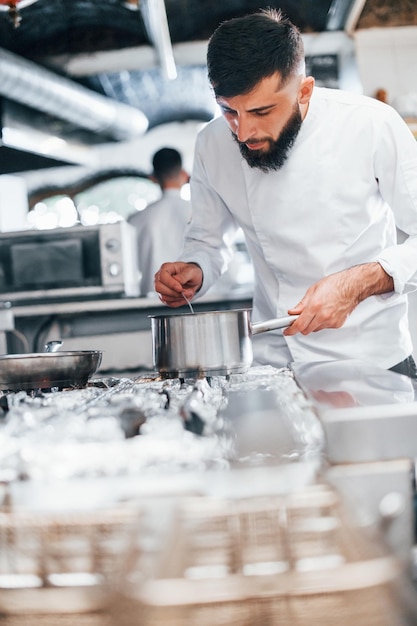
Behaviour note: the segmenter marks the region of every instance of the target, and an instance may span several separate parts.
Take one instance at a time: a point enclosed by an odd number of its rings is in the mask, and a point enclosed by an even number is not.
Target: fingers
[[[305,324],[308,323],[308,319],[304,315],[304,321],[302,318],[300,321],[300,317],[303,312],[304,308],[304,299],[302,299],[297,305],[287,311],[289,315],[299,315],[298,319],[291,323],[291,325],[284,330],[283,333],[286,336],[291,336],[296,334],[299,332],[305,334]]]
[[[164,263],[155,275],[154,281],[155,289],[160,295],[167,296],[178,296],[183,290],[182,284],[178,279],[180,270],[175,263]]]
[[[333,329],[340,328],[346,321],[348,314],[344,311],[337,312],[333,310],[325,310],[315,313],[307,306],[304,311],[300,313],[298,319],[293,322],[283,333],[286,336],[291,336],[299,333],[306,335],[326,329]],[[294,314],[293,310],[289,310],[289,314]]]
[[[315,324],[316,316],[309,316],[308,313],[300,314],[299,315],[298,319],[291,323],[289,327],[284,330],[283,334],[286,336],[291,336],[300,333],[304,335],[314,332],[318,329]],[[293,312],[288,314],[294,314]]]
[[[180,307],[185,305],[185,301],[184,297],[172,296],[167,296],[169,295],[164,296],[160,294],[159,293],[159,297],[160,301],[170,307],[175,308]]]
[[[172,263],[164,263],[155,275],[155,290],[159,295],[161,301],[171,307],[184,306],[184,294],[187,299],[191,300],[202,283],[202,272],[200,267],[194,264],[181,262],[176,262]]]
[[[306,335],[326,329],[331,329],[340,328],[345,322],[355,305],[344,289],[344,282],[338,274],[323,278],[308,289],[300,302],[294,308],[287,310],[290,315],[296,314],[300,316],[284,331],[284,335],[291,336],[299,333]]]

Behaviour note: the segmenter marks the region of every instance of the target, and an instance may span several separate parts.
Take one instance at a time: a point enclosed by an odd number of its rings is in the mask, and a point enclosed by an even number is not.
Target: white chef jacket
[[[203,295],[223,270],[228,258],[228,242],[237,227],[242,227],[253,263],[255,278],[252,321],[260,321],[283,315],[300,301],[309,286],[325,276],[361,263],[378,261],[394,279],[395,291],[381,296],[371,296],[358,305],[341,328],[323,330],[304,336],[300,334],[284,338],[281,331],[272,331],[253,336],[254,362],[282,366],[291,361],[309,361],[344,359],[369,360],[383,368],[391,367],[412,354],[412,341],[408,328],[407,293],[417,288],[417,143],[407,125],[392,107],[371,98],[338,90],[316,87],[301,129],[287,161],[279,171],[266,173],[249,166],[243,158],[224,119],[219,117],[206,125],[197,138],[191,185],[193,220],[181,259],[199,263],[204,273]],[[398,246],[396,226],[410,237]]]
[[[154,275],[164,262],[176,261],[183,249],[185,230],[191,218],[191,203],[181,197],[179,189],[165,189],[160,199],[148,205],[145,209],[134,214],[128,218],[128,222],[136,228],[137,234],[138,264],[141,275],[140,290],[142,296],[154,291]]]

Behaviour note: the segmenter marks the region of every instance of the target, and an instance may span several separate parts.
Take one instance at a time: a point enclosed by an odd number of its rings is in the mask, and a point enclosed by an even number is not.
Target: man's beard
[[[291,149],[299,133],[302,123],[302,118],[298,104],[296,101],[293,113],[284,127],[276,141],[269,139],[265,140],[269,143],[269,150],[265,152],[258,150],[251,150],[245,144],[238,141],[237,136],[232,134],[239,146],[240,151],[250,167],[259,169],[266,173],[270,171],[275,171],[281,168],[287,159]]]

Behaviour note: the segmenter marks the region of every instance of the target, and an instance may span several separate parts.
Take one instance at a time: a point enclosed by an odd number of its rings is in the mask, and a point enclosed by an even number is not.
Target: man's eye
[[[259,117],[263,117],[269,115],[270,111],[268,110],[264,110],[266,111],[257,111],[256,110],[255,115]]]

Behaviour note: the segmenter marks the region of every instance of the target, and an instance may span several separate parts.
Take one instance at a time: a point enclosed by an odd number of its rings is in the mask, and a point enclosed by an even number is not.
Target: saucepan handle
[[[252,335],[254,335],[272,330],[288,327],[291,323],[299,317],[298,315],[292,315],[288,316],[267,320],[262,322],[256,322],[251,324],[251,329]]]

